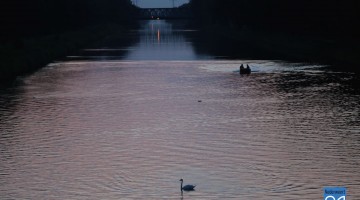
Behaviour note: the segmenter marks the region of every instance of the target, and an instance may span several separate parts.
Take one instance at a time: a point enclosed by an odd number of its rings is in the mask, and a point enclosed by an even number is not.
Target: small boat
[[[251,68],[250,68],[248,64],[246,68],[245,69],[243,65],[241,65],[239,71],[240,74],[251,74]]]

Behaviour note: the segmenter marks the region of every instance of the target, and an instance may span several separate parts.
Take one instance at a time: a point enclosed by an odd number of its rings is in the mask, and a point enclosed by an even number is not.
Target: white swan
[[[181,191],[184,191],[182,190],[187,191],[193,191],[196,185],[187,185],[183,186],[183,179],[178,180],[181,182]]]

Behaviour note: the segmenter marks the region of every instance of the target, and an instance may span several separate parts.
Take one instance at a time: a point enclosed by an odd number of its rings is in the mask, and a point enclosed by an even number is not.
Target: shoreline
[[[240,30],[221,27],[213,27],[211,28],[205,28],[205,30],[212,30],[215,34],[232,40],[240,44],[246,45],[263,52],[267,52],[270,56],[282,57],[291,60],[304,62],[328,65],[335,70],[343,71],[360,72],[360,61],[358,58],[360,51],[360,41],[356,40],[345,39],[341,41],[325,37],[306,35],[293,35],[286,33],[264,32],[248,30]]]
[[[120,34],[126,31],[126,28],[119,25],[110,24],[104,25],[85,28],[80,30],[71,31],[33,38],[22,39],[20,45],[12,44],[1,44],[0,49],[0,57],[1,61],[0,68],[0,84],[8,84],[14,81],[19,76],[23,76],[35,72],[35,71],[44,67],[56,59],[61,58],[86,46],[92,43],[100,40],[108,36],[116,34]]]

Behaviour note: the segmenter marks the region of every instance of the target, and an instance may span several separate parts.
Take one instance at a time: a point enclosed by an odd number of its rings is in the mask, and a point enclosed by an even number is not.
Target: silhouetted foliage
[[[0,68],[0,83],[12,80],[17,76],[31,72],[45,65],[55,59],[66,55],[85,45],[104,37],[108,34],[119,34],[119,30],[124,31],[124,27],[133,21],[134,17],[132,15],[136,12],[137,8],[133,6],[130,0],[1,0],[0,5],[0,57],[1,61]]]
[[[102,23],[116,22],[124,24],[130,21],[130,16],[135,9],[130,0],[2,0],[0,8],[1,27],[0,31],[1,37],[6,39],[26,36],[31,35],[36,35],[52,33],[76,28],[91,25]]]
[[[358,32],[358,25],[360,6],[360,1],[356,0],[314,0],[310,1],[304,0],[298,0],[294,1],[288,0],[191,0],[190,3],[193,8],[195,14],[202,24],[220,24],[237,28],[248,28],[266,31],[280,31],[315,34],[340,34],[357,36]]]

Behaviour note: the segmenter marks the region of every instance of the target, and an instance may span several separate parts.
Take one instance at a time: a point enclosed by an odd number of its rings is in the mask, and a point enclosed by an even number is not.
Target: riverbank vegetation
[[[1,24],[0,29],[0,82],[11,80],[17,76],[37,69],[45,65],[55,59],[66,55],[67,54],[107,35],[124,31],[133,24],[133,15],[137,9],[132,4],[130,0],[29,0],[3,0],[0,9],[0,20]]]
[[[358,22],[360,6],[360,2],[356,0],[344,0],[346,1],[332,0],[325,1],[319,0],[307,1],[267,0],[191,0],[190,3],[197,21],[197,25],[199,25],[206,29],[214,31],[244,43],[249,43],[258,48],[280,54],[294,59],[305,60],[312,62],[321,62],[330,64],[351,66],[352,69],[360,63],[358,56],[360,49]]]

